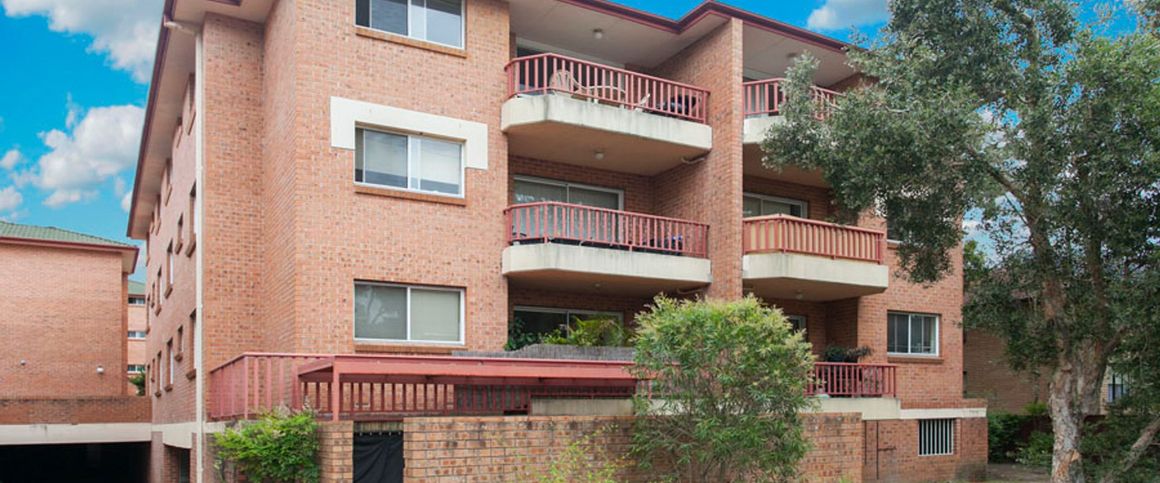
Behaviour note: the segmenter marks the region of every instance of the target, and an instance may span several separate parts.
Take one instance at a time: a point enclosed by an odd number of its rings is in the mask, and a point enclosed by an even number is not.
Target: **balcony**
[[[743,95],[745,122],[744,127],[744,144],[759,144],[764,140],[765,134],[774,123],[781,122],[781,111],[785,101],[784,83],[787,81],[781,77],[743,83]],[[825,118],[833,109],[842,93],[814,86],[811,90],[812,98],[817,105],[820,117]]]
[[[219,421],[251,418],[279,407],[298,409],[309,406],[321,419],[383,421],[415,416],[529,414],[540,401],[556,399],[628,399],[637,393],[641,383],[628,371],[633,362],[430,356],[329,354],[244,353],[210,371],[210,419]],[[852,403],[854,409],[863,404],[855,398],[888,398],[896,396],[895,366],[887,364],[816,363],[806,390],[808,395]]]
[[[508,99],[502,107],[501,128],[509,137],[509,154],[539,159],[549,159],[578,165],[651,176],[676,166],[684,159],[694,158],[712,149],[712,129],[706,124],[708,91],[697,87],[626,70],[552,54],[540,54],[512,59],[505,68],[508,81]]]
[[[743,278],[746,285],[759,297],[819,301],[831,301],[884,292],[888,286],[889,272],[884,262],[886,237],[884,232],[811,220],[784,215],[746,218],[743,223]]]
[[[710,263],[707,257],[708,225],[684,220],[556,202],[539,202],[511,206],[505,212],[509,234],[509,246],[503,252],[502,271],[513,284],[560,290],[586,292],[590,291],[649,296],[662,292],[702,287],[710,282]]]

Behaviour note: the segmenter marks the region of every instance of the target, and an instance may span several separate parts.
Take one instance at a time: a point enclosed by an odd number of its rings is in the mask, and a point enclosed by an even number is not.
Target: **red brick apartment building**
[[[128,346],[126,341],[128,284],[126,276],[135,269],[137,247],[69,231],[0,221],[0,481],[99,481],[101,477],[132,478],[133,472],[144,473],[150,433],[149,399],[129,393],[126,372]]]
[[[359,468],[351,449],[374,437],[400,438],[406,481],[515,480],[544,465],[572,434],[622,416],[563,410],[559,398],[626,396],[634,388],[621,363],[450,357],[458,351],[501,351],[513,319],[534,330],[551,329],[573,314],[608,313],[628,323],[659,292],[681,297],[739,298],[750,292],[795,317],[820,355],[826,346],[869,346],[874,352],[856,367],[817,363],[821,411],[806,418],[816,447],[802,467],[815,480],[930,480],[977,476],[986,458],[985,401],[962,399],[961,262],[944,282],[923,289],[894,275],[895,253],[879,218],[848,227],[827,223],[833,196],[818,172],[763,169],[759,144],[766,128],[779,120],[780,78],[796,54],[809,51],[821,60],[816,97],[831,102],[860,77],[844,63],[843,43],[710,0],[676,22],[599,0],[167,0],[128,228],[130,237],[147,241],[148,392],[153,399],[152,481],[215,481],[211,437],[228,423],[280,405],[310,405],[325,420],[322,457],[325,481],[351,481]],[[626,441],[613,433],[608,448]],[[508,447],[513,437],[533,442]]]

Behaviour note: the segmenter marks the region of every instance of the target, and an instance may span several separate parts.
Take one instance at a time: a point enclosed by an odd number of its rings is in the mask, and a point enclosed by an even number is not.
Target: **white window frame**
[[[352,322],[351,327],[353,340],[358,343],[381,344],[427,344],[450,345],[465,345],[465,310],[466,304],[465,289],[461,288],[399,284],[359,280],[355,280],[354,285],[355,289],[360,285],[368,285],[406,289],[406,339],[385,339],[358,337],[354,335],[357,328],[356,311],[357,313],[356,298],[352,296]],[[455,341],[443,341],[417,340],[411,338],[411,310],[412,306],[411,293],[413,289],[432,291],[457,292],[459,296],[459,339]]]
[[[129,340],[146,340],[146,331],[136,330],[130,330],[127,335]]]
[[[167,374],[166,385],[167,387],[173,385],[175,378],[175,368],[176,362],[172,338],[167,344]]]
[[[146,305],[146,297],[144,296],[132,295],[127,298],[127,304],[131,306],[142,306]],[[134,302],[134,300],[140,300],[140,302]]]
[[[567,191],[571,187],[595,191],[617,194],[617,211],[624,211],[624,190],[620,189],[604,187],[580,183],[576,183],[560,180],[532,176],[516,175],[512,177],[514,181],[520,181],[528,183],[537,183],[547,185],[562,187]],[[512,194],[513,198],[515,197],[515,190],[513,185]]]
[[[374,0],[368,0],[367,15],[367,25],[357,25],[361,27],[391,35],[397,35],[434,44],[461,50],[466,50],[466,6],[467,0],[460,0],[460,45],[444,43],[413,35],[416,23],[425,23],[427,18],[427,11],[426,0],[406,0],[407,6],[407,33],[400,33],[379,29],[372,26],[370,21],[373,17]],[[423,6],[417,6],[420,1]],[[422,14],[417,16],[416,11]]]
[[[384,189],[427,194],[461,199],[465,197],[466,171],[466,164],[465,160],[466,146],[463,140],[436,136],[422,135],[401,131],[378,128],[357,123],[355,130],[356,138],[363,135],[365,131],[373,131],[378,133],[401,136],[407,138],[407,177],[407,187],[402,187],[379,184],[355,180],[355,185]],[[427,139],[455,144],[459,145],[459,172],[460,176],[458,193],[454,194],[417,188],[411,188],[412,173],[421,173],[420,164],[413,155],[417,153],[421,159],[421,144],[414,143],[415,138],[422,139]],[[366,162],[365,154],[357,152],[357,143],[355,157],[363,156],[364,181],[365,180]],[[365,151],[365,140],[362,144]]]
[[[952,418],[942,418],[938,419],[918,419],[918,456],[922,457],[933,456],[947,456],[956,454],[956,440],[957,420]],[[949,442],[937,442],[929,441],[930,438],[941,438],[948,438]],[[928,440],[926,445],[923,444],[923,437],[924,433]]]
[[[127,374],[138,374],[146,372],[146,364],[127,364]]]
[[[809,219],[809,204],[807,201],[803,200],[766,195],[748,192],[743,192],[743,201],[745,197],[761,200],[799,206],[803,215],[799,218]],[[757,215],[760,216],[767,216],[765,215]]]
[[[941,341],[940,337],[941,331],[941,316],[938,314],[890,310],[887,313],[887,345],[889,348],[889,339],[890,335],[889,318],[892,315],[906,315],[908,320],[907,323],[907,352],[900,352],[888,351],[888,355],[895,355],[909,357],[939,357],[941,349]],[[911,323],[910,318],[915,316],[930,317],[934,317],[933,353],[920,353],[910,352],[912,338]]]

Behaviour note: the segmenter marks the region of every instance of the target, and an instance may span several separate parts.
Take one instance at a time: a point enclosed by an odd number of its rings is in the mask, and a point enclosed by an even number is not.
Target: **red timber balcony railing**
[[[785,102],[784,84],[786,80],[782,78],[768,79],[743,83],[743,91],[744,113],[746,117],[769,115],[779,115]],[[842,93],[814,86],[811,90],[812,97],[817,106],[820,117],[825,118],[833,109]]]
[[[378,355],[340,355],[245,353],[210,371],[211,404],[209,418],[217,420],[248,418],[282,407],[297,409],[309,407],[321,417],[333,419],[390,420],[406,416],[528,413],[533,398],[630,398],[636,393],[637,381],[626,370],[631,362],[513,359],[431,356]]]
[[[505,68],[508,80],[508,96],[556,92],[594,101],[678,118],[701,123],[706,122],[708,91],[694,86],[626,70],[549,53],[516,58],[511,60]]]
[[[743,250],[745,254],[785,252],[841,259],[870,262],[881,264],[886,250],[886,234],[881,231],[835,224],[785,215],[773,215],[761,217],[747,218],[743,221]]]
[[[896,385],[896,365],[885,364],[838,363],[819,362],[814,364],[813,373],[813,381],[807,387],[807,394],[813,396],[823,395],[843,397],[892,397],[897,394]]]
[[[537,202],[514,205],[505,210],[507,224],[511,229],[509,236],[509,244],[544,243],[568,243],[605,248],[705,258],[708,250],[708,225],[685,220],[558,202]]]

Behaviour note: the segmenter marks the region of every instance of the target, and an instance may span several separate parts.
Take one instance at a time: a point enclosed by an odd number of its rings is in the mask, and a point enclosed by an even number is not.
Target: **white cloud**
[[[132,192],[127,192],[122,196],[121,201],[121,207],[123,211],[127,213],[130,212],[132,197]]]
[[[15,187],[10,186],[0,190],[0,214],[7,212],[13,212],[23,203],[23,196]]]
[[[90,50],[107,54],[113,66],[131,72],[137,81],[145,83],[149,78],[161,17],[162,0],[0,0],[7,16],[14,17],[40,15],[49,18],[49,28],[54,31],[72,34],[85,34],[92,37]]]
[[[6,152],[0,160],[0,167],[1,167],[7,170],[11,170],[23,160],[23,156],[18,149],[13,148]]]
[[[826,0],[822,6],[812,11],[807,20],[808,28],[816,30],[835,30],[881,22],[889,19],[889,11],[886,0]]]
[[[39,134],[50,151],[39,158],[34,169],[13,174],[12,178],[18,186],[29,183],[52,192],[43,203],[48,206],[57,207],[95,197],[97,185],[134,165],[138,151],[141,128],[143,124],[144,109],[131,105],[92,108],[79,118],[69,132],[54,130]]]

